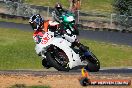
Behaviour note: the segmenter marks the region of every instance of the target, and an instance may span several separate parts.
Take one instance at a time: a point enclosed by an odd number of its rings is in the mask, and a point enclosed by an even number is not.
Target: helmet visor
[[[34,31],[35,30],[37,29],[37,24],[34,22],[32,23],[31,24],[31,25]]]

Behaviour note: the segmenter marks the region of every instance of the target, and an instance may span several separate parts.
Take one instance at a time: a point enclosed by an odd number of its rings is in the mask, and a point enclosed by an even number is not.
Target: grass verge
[[[132,47],[131,46],[119,45],[109,43],[97,42],[98,41],[84,40],[85,39],[81,40],[82,43],[90,47],[90,48],[99,59],[102,67],[121,67],[132,66],[132,53],[131,55],[132,51]]]
[[[104,14],[111,13],[113,11],[113,7],[112,6],[113,0],[82,0],[81,3],[82,3],[81,6],[81,11],[83,11],[91,13],[99,13]],[[46,6],[54,7],[55,3],[58,2],[58,0],[25,0],[25,3],[37,5]],[[15,19],[8,19],[0,18],[0,21],[10,22],[21,23],[27,24],[28,22],[27,20]],[[68,0],[59,0],[60,3],[61,2],[64,7],[68,9],[70,4]],[[90,16],[90,20],[95,20],[95,18],[91,17]],[[87,17],[84,18],[89,19],[89,17],[85,18]],[[98,19],[99,20],[97,17],[96,20]]]
[[[16,29],[4,29],[0,28],[0,69],[8,69],[6,70],[11,69],[33,69],[37,68],[38,69],[42,68],[40,64],[41,64],[40,59],[35,53],[34,49],[35,45],[32,38],[32,33],[30,32],[21,31]]]
[[[41,64],[41,60],[36,54],[34,49],[35,45],[35,44],[32,38],[32,32],[18,30],[16,29],[6,29],[0,28],[0,70],[25,69],[43,69],[42,65]],[[85,45],[89,46],[90,48],[99,59],[101,63],[101,67],[121,67],[132,66],[132,47],[121,45],[114,45],[112,44],[99,42],[90,40],[86,40],[82,39],[81,42]]]
[[[113,0],[80,0],[82,1],[81,4],[81,10],[86,11],[97,11],[108,12],[112,12],[112,4]],[[54,7],[54,5],[57,4],[55,3],[59,1],[57,0],[43,0],[45,1],[41,0],[25,0],[26,2],[27,3],[36,5],[49,6]],[[60,3],[66,8],[68,8],[70,4],[68,0],[59,0]]]

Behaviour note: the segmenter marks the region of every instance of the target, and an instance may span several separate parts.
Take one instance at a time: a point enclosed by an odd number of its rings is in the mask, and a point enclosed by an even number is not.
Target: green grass
[[[83,10],[88,11],[95,11],[108,12],[112,12],[112,4],[113,0],[80,0],[82,1],[81,4],[82,2],[81,6],[82,4],[81,9],[82,10],[85,11]],[[28,3],[36,5],[49,6],[54,7],[55,3],[59,1],[62,5],[64,5],[65,8],[69,8],[69,4],[70,5],[68,0],[25,0],[27,4]]]
[[[34,49],[35,45],[35,44],[32,38],[32,32],[27,31],[23,31],[15,29],[6,29],[0,28],[0,70],[4,70],[19,69],[43,69],[42,65],[41,64],[41,60],[36,54]],[[90,40],[86,40],[82,39],[81,42],[86,45],[90,47],[90,48],[95,54],[99,59],[101,63],[101,67],[116,67],[114,66],[121,67],[132,66],[132,47],[125,46],[121,45],[115,45],[106,43],[98,42]]]
[[[97,20],[102,21],[102,19],[105,20],[109,20],[109,19],[110,15],[109,14],[113,11],[113,7],[112,6],[113,0],[80,0],[82,1],[81,4],[82,2],[81,7],[81,11],[84,11],[90,13],[95,13],[93,12],[98,13],[108,15],[109,17],[105,18],[91,17],[85,17],[88,21],[89,20]],[[70,4],[68,0],[25,0],[25,3],[37,5],[46,6],[54,7],[55,3],[59,1],[64,7],[64,8],[69,9],[69,6]],[[0,21],[10,22],[21,23],[27,24],[28,22],[27,20],[17,19],[8,19],[0,18]],[[80,17],[80,18],[84,18],[84,17]]]
[[[82,6],[81,10],[93,11],[102,12],[112,12],[112,6],[113,0],[82,0]]]
[[[90,48],[99,59],[102,67],[117,67],[115,66],[119,67],[132,66],[132,47],[123,45],[119,45],[106,43],[94,41],[86,40],[82,39],[84,40],[81,40],[82,43],[88,46],[90,46]]]
[[[40,59],[35,53],[34,48],[35,45],[32,38],[32,34],[33,33],[29,32],[20,31],[16,29],[6,29],[0,28],[0,69],[25,69],[23,68],[29,69],[33,69],[38,68],[38,69],[42,68],[40,64],[41,64]]]
[[[27,86],[23,84],[18,84],[14,85],[11,87],[9,88],[51,88],[48,86]]]

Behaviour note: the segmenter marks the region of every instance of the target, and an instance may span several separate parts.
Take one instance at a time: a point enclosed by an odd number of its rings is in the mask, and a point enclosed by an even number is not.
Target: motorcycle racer
[[[35,49],[37,54],[40,55],[41,49],[39,46],[39,42],[40,43],[42,38],[46,31],[47,33],[48,30],[49,20],[44,21],[44,19],[39,15],[41,14],[36,14],[32,16],[31,16],[29,20],[29,22],[31,26],[34,31],[33,36],[34,42],[35,40],[36,45]]]
[[[55,8],[53,12],[52,13],[53,20],[58,22],[61,23],[62,21],[60,17],[64,12],[67,12],[61,7],[63,6],[59,3],[57,3],[54,8]]]
[[[69,28],[69,25],[65,25],[65,24],[62,19],[62,17],[61,19],[62,14],[67,13],[65,14],[69,13],[63,9],[61,4],[59,3],[58,2],[55,6],[55,9],[52,13],[52,14],[54,21],[56,21],[60,23],[60,28],[62,36],[66,39],[72,43],[72,46],[76,46],[79,47],[80,50],[84,52],[84,56],[88,56],[89,54],[88,55],[86,47],[82,44],[81,44],[77,38],[72,35],[74,34],[75,35],[79,35],[79,32],[77,27],[74,20],[74,22],[72,22],[72,27],[74,30],[75,31],[70,34],[67,32],[70,32],[66,30],[71,28]]]
[[[29,22],[34,31],[33,38],[36,44],[36,45],[35,49],[37,54],[40,56],[42,54],[40,53],[42,49],[39,47],[39,43],[40,43],[42,38],[46,31],[47,33],[48,29],[52,29],[49,31],[55,32],[57,30],[61,33],[62,37],[69,41],[70,42],[71,42],[73,47],[78,46],[76,47],[80,47],[79,48],[84,54],[84,56],[88,56],[89,54],[88,55],[86,47],[81,44],[76,37],[77,36],[71,35],[73,34],[69,35],[68,32],[68,31],[63,29],[63,26],[61,29],[61,24],[59,25],[60,27],[57,26],[56,28],[56,25],[52,26],[50,25],[51,23],[49,20],[45,21],[44,20],[40,15],[41,14],[35,14],[37,15],[33,15],[32,18],[31,16]]]
[[[42,38],[45,33],[49,31],[49,30],[53,32],[57,30],[54,29],[59,29],[57,27],[59,26],[57,25],[52,25],[56,23],[55,22],[47,20],[43,20],[45,19],[41,17],[40,14],[36,14],[32,16],[31,16],[29,20],[29,22],[31,26],[34,31],[33,36],[34,42],[36,43],[36,47],[35,48],[36,52],[40,57],[41,54],[40,53],[42,49],[39,47],[39,43],[40,43]]]
[[[32,17],[30,17],[29,22],[33,30],[34,30],[34,33],[33,33],[33,38],[36,44],[37,43],[38,44],[40,42],[41,37],[43,36],[44,32],[46,32],[47,31],[47,25],[48,25],[48,22],[44,22],[44,19],[40,16],[40,14],[33,15]],[[44,27],[46,27],[44,28]],[[45,26],[44,26],[45,25]]]
[[[54,27],[58,27],[56,26],[51,26],[50,23],[52,22],[48,20],[44,20],[40,15],[41,14],[36,14],[32,16],[31,16],[29,20],[29,22],[31,26],[34,31],[33,36],[34,42],[36,43],[35,50],[39,57],[40,56],[41,56],[42,47],[38,44],[41,42],[42,38],[47,31],[48,33],[49,25],[50,25],[50,30],[51,28],[53,32],[55,28],[56,29],[59,29]],[[44,67],[49,68],[51,67],[48,62],[46,58],[45,60],[45,57],[42,57],[43,61],[42,64],[43,62]]]
[[[73,33],[69,34],[71,32],[67,30],[62,29],[64,28],[59,28],[61,27],[59,23],[53,21],[45,20],[38,14],[37,14],[30,17],[29,22],[31,26],[34,31],[33,36],[33,38],[36,44],[35,50],[38,55],[41,56],[42,60],[42,65],[48,69],[48,68],[53,67],[57,69],[57,70],[64,71],[68,71],[74,67],[78,65],[85,65],[87,64],[83,62],[83,60],[85,60],[89,63],[91,63],[90,66],[87,65],[87,68],[91,70],[92,71],[97,71],[99,69],[98,60],[95,60],[97,59],[89,50],[87,51],[86,47],[81,44]],[[79,53],[76,53],[72,47],[75,47],[76,46],[80,48],[78,50],[80,53],[80,49],[83,53],[83,55]],[[86,59],[90,58],[89,57],[92,59],[96,59],[93,61],[96,61],[96,63],[92,63],[92,61],[88,62]],[[48,43],[47,44],[41,41],[48,39],[46,38],[50,39],[48,41]],[[56,31],[57,31],[60,36],[57,37],[54,35]],[[47,35],[49,35],[49,38],[48,37]],[[91,67],[92,65],[92,68],[88,68]],[[70,58],[70,59],[68,58],[69,56]],[[72,43],[72,46],[71,45]]]

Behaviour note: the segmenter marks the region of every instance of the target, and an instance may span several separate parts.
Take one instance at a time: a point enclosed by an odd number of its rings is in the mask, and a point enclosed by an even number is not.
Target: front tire
[[[100,63],[96,56],[90,51],[89,52],[91,56],[87,58],[88,64],[85,68],[87,70],[91,72],[95,72],[99,71],[100,67]]]
[[[51,66],[52,68],[51,64],[46,60],[48,59],[43,59],[42,62],[43,67],[47,69],[49,69]]]
[[[69,71],[70,70],[69,67],[65,66],[63,66],[59,63],[57,62],[59,61],[55,60],[59,58],[60,57],[57,57],[53,55],[52,54],[50,51],[46,53],[46,59],[47,57],[49,61],[53,66],[53,67],[59,71]],[[68,58],[64,52],[63,51],[63,55],[67,60]],[[68,59],[67,64],[69,61]],[[58,54],[59,56],[59,51]],[[62,51],[61,50],[61,52],[62,52]],[[55,59],[55,58],[56,58],[56,59]]]

